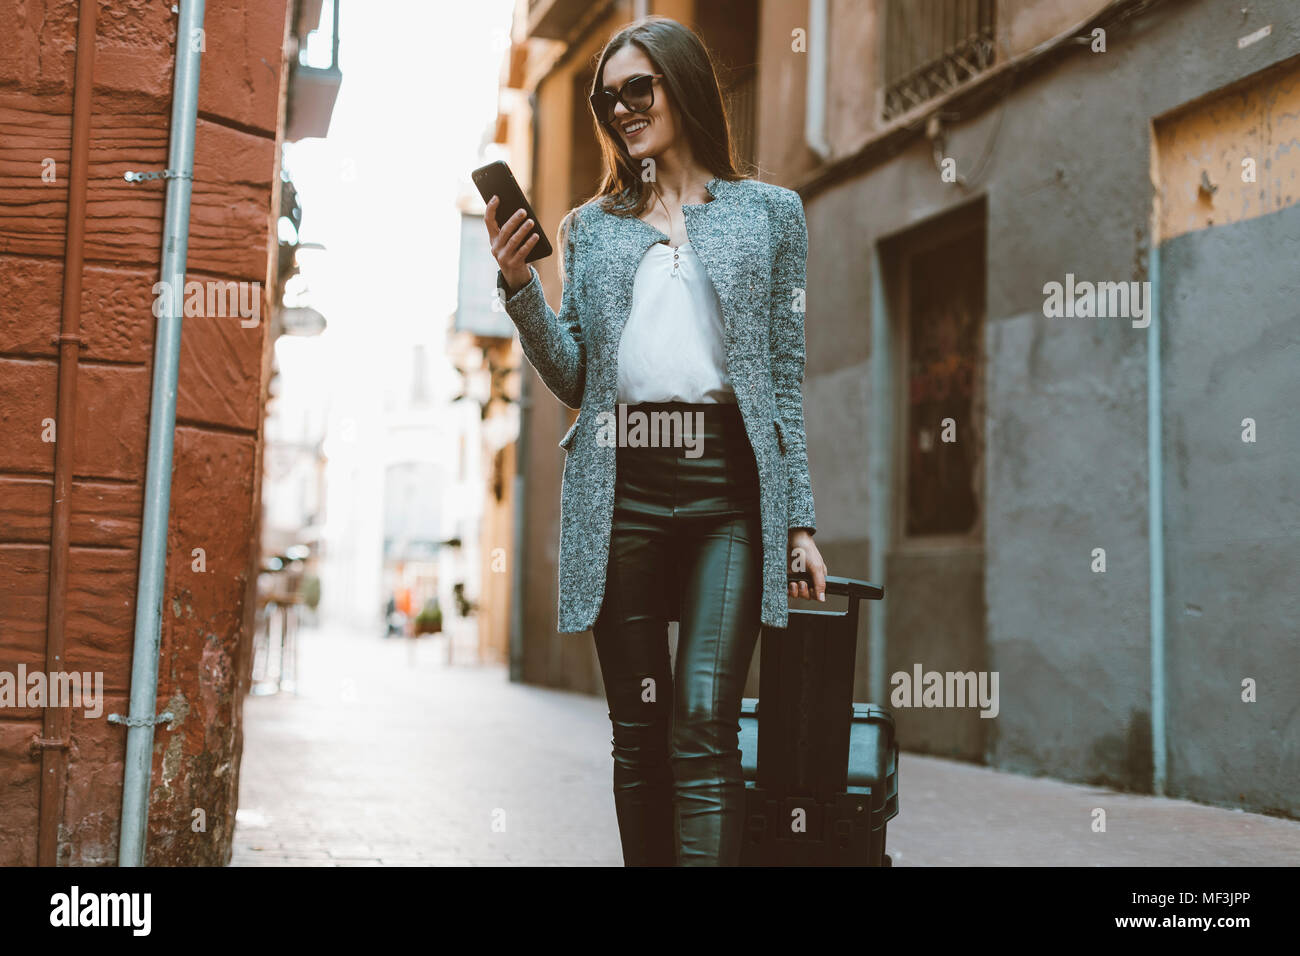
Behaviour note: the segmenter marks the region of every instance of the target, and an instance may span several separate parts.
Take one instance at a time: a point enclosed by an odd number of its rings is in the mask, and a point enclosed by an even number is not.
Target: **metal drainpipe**
[[[531,425],[532,400],[529,371],[522,359],[519,371],[520,394],[519,401],[519,432],[516,440],[515,475],[513,484],[514,506],[514,563],[512,569],[511,617],[509,659],[510,680],[517,682],[524,681],[524,666],[525,644],[524,639],[525,617],[524,607],[526,539],[527,529],[526,492],[526,465],[529,448],[528,436]],[[540,136],[538,126],[538,96],[535,88],[529,95],[531,149],[529,187],[532,191],[536,180]]]
[[[163,239],[162,281],[172,284],[168,307],[158,320],[155,341],[149,436],[130,695],[130,717],[124,721],[119,715],[114,722],[128,724],[118,865],[143,866],[155,723],[171,719],[171,714],[155,716],[163,593],[173,457],[176,398],[191,198],[191,187],[201,56],[199,39],[204,22],[205,0],[181,0],[177,32],[168,170]]]
[[[526,522],[526,470],[524,466],[528,449],[527,430],[529,425],[531,401],[527,369],[520,367],[519,433],[516,439],[515,472],[513,487],[514,507],[513,511],[514,561],[512,569],[511,618],[509,660],[510,681],[521,682],[524,678],[524,568]]]
[[[90,124],[97,13],[96,0],[82,0],[79,12],[67,205],[67,221],[60,334],[53,339],[58,348],[58,383],[55,458],[47,598],[46,674],[50,675],[65,670],[67,574],[70,544],[70,516],[79,365],[81,305]],[[40,866],[57,866],[59,831],[64,811],[70,714],[69,708],[46,706],[43,716],[43,734],[32,743],[41,760],[37,839],[37,861]]]
[[[828,0],[810,0],[809,7],[807,74],[805,97],[805,143],[823,162],[829,158],[830,148],[826,136],[826,100],[828,72]]]
[[[1148,413],[1149,571],[1151,695],[1151,721],[1154,795],[1163,796],[1166,788],[1167,754],[1165,710],[1165,594],[1163,512],[1162,377],[1160,303],[1160,258],[1158,233],[1154,231],[1149,256],[1150,293],[1147,362]]]
[[[887,644],[886,621],[889,593],[886,583],[886,561],[891,539],[892,467],[894,434],[892,413],[895,403],[892,393],[892,372],[889,316],[885,299],[884,264],[878,246],[872,256],[871,347],[870,365],[871,387],[869,470],[869,572],[873,583],[886,587],[885,599],[870,603],[868,649],[870,700],[883,702],[887,700]]]

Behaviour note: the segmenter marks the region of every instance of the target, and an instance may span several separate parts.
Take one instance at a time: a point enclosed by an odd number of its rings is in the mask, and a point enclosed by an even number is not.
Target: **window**
[[[886,0],[884,120],[889,120],[956,87],[988,68],[995,59],[995,0]]]
[[[755,162],[757,112],[756,107],[759,12],[759,5],[753,0],[709,0],[709,3],[696,3],[694,27],[712,54],[723,94],[724,106],[730,125],[736,159],[743,168]]]

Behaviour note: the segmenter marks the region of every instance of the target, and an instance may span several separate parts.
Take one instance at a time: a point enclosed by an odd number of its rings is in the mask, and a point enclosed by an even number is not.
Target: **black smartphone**
[[[494,195],[500,197],[496,217],[499,228],[519,209],[525,209],[526,217],[532,219],[534,223],[530,235],[534,233],[540,237],[524,261],[530,262],[550,256],[553,250],[538,220],[507,164],[503,161],[496,161],[472,171],[472,179],[486,203]]]

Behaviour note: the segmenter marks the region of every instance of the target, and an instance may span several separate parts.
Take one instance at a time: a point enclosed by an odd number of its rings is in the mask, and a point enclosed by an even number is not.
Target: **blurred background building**
[[[476,609],[479,655],[484,663],[505,664],[510,658],[510,624],[517,607],[513,597],[523,568],[516,568],[514,544],[518,517],[516,493],[519,422],[519,374],[522,351],[510,320],[496,295],[496,268],[484,223],[481,196],[467,192],[461,198],[461,234],[456,312],[447,339],[447,350],[464,385],[456,399],[464,413],[459,418],[464,428],[456,451],[462,471],[473,479],[466,489],[473,501],[463,511],[476,521],[462,528],[461,550],[465,557],[466,600]],[[485,163],[501,153],[489,147],[485,151]]]
[[[998,671],[1002,712],[991,721],[966,708],[898,710],[903,746],[1015,770],[1291,815],[1300,810],[1297,717],[1289,694],[1300,676],[1300,600],[1291,578],[1300,561],[1295,413],[1300,239],[1300,6],[1285,0],[641,0],[519,0],[504,67],[496,139],[548,232],[594,191],[601,167],[586,99],[599,49],[622,24],[651,12],[692,25],[718,58],[741,159],[756,162],[760,178],[801,192],[810,232],[805,408],[821,550],[832,573],[884,582],[888,598],[871,610],[859,641],[857,699],[885,700],[896,671]],[[592,641],[556,633],[560,439],[574,417],[524,364],[518,481],[520,602],[511,634],[512,673],[525,681],[601,693]],[[1048,317],[1047,284],[1079,282],[1150,283],[1157,319]],[[552,306],[561,302],[555,259],[539,268]],[[1258,702],[1242,702],[1248,682],[1259,681]]]

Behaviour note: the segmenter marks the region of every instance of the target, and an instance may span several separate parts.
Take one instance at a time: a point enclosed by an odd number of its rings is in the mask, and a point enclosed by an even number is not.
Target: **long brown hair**
[[[603,72],[609,57],[627,45],[635,45],[650,59],[669,94],[669,102],[696,161],[712,172],[715,178],[733,181],[746,178],[740,169],[714,65],[706,47],[695,32],[672,18],[650,15],[627,25],[609,40],[599,56],[590,92],[603,88]],[[621,139],[590,114],[603,160],[604,173],[597,191],[588,201],[599,200],[603,209],[618,215],[640,216],[653,195]]]

